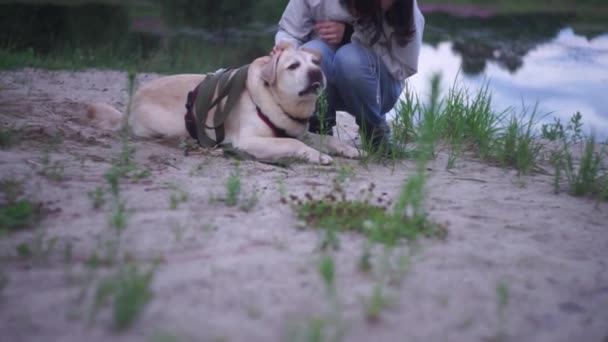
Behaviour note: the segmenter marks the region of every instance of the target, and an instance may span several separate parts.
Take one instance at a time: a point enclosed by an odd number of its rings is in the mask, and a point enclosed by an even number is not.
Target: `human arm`
[[[286,42],[296,47],[300,46],[309,39],[310,35],[314,28],[314,23],[310,9],[305,0],[290,0],[279,22],[279,28],[277,33],[275,36],[275,45],[277,45],[281,42]]]

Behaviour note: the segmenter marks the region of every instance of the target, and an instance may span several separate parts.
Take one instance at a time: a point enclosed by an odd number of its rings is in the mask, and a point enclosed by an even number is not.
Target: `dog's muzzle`
[[[312,69],[308,71],[308,86],[304,90],[300,91],[299,96],[303,96],[313,94],[319,94],[321,90],[325,87],[325,79],[321,69]]]

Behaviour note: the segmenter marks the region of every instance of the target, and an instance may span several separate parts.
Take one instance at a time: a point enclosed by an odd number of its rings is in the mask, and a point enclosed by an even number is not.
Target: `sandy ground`
[[[94,210],[86,193],[106,184],[103,176],[120,147],[118,134],[94,130],[83,121],[83,101],[102,100],[124,109],[128,100],[126,74],[118,72],[57,72],[26,70],[0,73],[0,120],[3,127],[11,126],[21,132],[23,139],[10,149],[0,151],[0,177],[24,181],[25,195],[44,205],[44,219],[34,228],[0,238],[1,269],[9,282],[0,294],[0,340],[8,341],[285,341],[299,324],[332,310],[318,272],[319,234],[313,230],[303,229],[288,206],[280,204],[281,190],[296,194],[326,190],[342,166],[323,167],[299,164],[286,168],[247,161],[240,164],[245,195],[257,188],[259,201],[250,213],[224,204],[226,177],[234,169],[235,159],[206,155],[185,156],[177,144],[135,140],[137,165],[152,170],[149,179],[122,183],[122,194],[130,211],[128,225],[123,234],[123,251],[142,264],[159,257],[162,261],[152,283],[154,298],[135,325],[124,333],[112,332],[107,311],[90,322],[90,301],[77,300],[90,273],[83,265],[109,229],[110,206]],[[446,171],[447,156],[442,153],[429,166],[427,207],[432,220],[446,224],[449,234],[445,240],[423,240],[418,248],[402,247],[394,253],[410,255],[410,267],[387,288],[391,303],[376,323],[365,319],[363,302],[377,282],[380,266],[368,275],[356,268],[366,240],[355,234],[340,234],[341,249],[335,252],[336,265],[337,311],[345,341],[571,341],[608,342],[608,205],[553,192],[551,177],[543,175],[518,178],[514,172],[466,159],[459,161],[454,169]],[[355,161],[337,159],[340,164],[353,166],[355,172],[345,184],[352,195],[371,182],[394,199],[402,183],[416,169],[413,161],[364,166]],[[37,240],[57,242],[47,256],[33,260],[17,257],[16,245]],[[47,149],[51,162],[63,166],[63,180],[54,181],[41,174],[41,159]],[[176,186],[188,194],[188,201],[171,210],[168,201]],[[501,306],[497,288],[501,284],[508,289],[507,303]],[[372,263],[381,264],[382,248],[372,249]],[[352,131],[353,121],[341,116],[341,125]],[[65,249],[74,246],[68,262]]]

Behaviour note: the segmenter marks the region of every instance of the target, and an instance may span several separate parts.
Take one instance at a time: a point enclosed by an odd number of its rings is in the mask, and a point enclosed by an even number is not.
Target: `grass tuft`
[[[431,91],[429,97],[423,105],[406,87],[405,97],[397,107],[397,113],[393,126],[395,145],[400,146],[412,141],[416,141],[417,151],[427,153],[430,158],[436,157],[437,143],[442,142],[448,146],[448,160],[447,169],[452,169],[463,152],[469,152],[480,159],[507,167],[513,167],[521,174],[527,174],[538,171],[537,162],[542,147],[535,132],[538,114],[538,104],[530,112],[526,106],[520,114],[508,114],[513,111],[509,109],[498,112],[494,109],[489,83],[484,83],[479,90],[472,94],[456,80],[443,99],[440,95],[441,91],[440,87],[441,79],[440,75],[434,75],[431,79]],[[425,145],[426,151],[420,150],[420,138],[424,129],[430,138]],[[560,129],[546,126],[545,132],[557,131]],[[572,126],[580,128],[574,121]]]
[[[313,198],[311,194],[306,194],[304,200],[294,195],[284,199],[284,203],[289,203],[297,215],[298,219],[304,221],[308,226],[322,228],[326,233],[326,244],[334,247],[338,246],[335,235],[337,232],[354,231],[361,233],[373,241],[389,245],[393,245],[402,239],[416,239],[419,235],[443,237],[446,230],[441,226],[433,224],[428,220],[420,208],[416,208],[412,216],[408,212],[409,208],[415,208],[412,203],[416,199],[405,199],[410,195],[415,196],[413,189],[418,185],[414,183],[407,183],[411,185],[404,187],[407,193],[403,195],[403,210],[396,209],[392,213],[389,209],[391,202],[382,196],[375,197],[374,204],[368,199],[362,201],[356,200],[347,200],[342,192],[339,196],[330,193],[319,199]],[[368,198],[373,196],[373,185],[361,194]]]
[[[377,284],[373,288],[371,296],[364,301],[364,306],[366,319],[371,323],[375,323],[379,321],[381,313],[385,310],[385,308],[391,304],[391,300],[384,294],[383,287]]]
[[[62,162],[57,160],[51,160],[49,151],[45,151],[42,156],[40,161],[43,168],[40,170],[40,174],[52,181],[59,182],[64,180],[64,166]]]
[[[225,184],[226,190],[226,199],[225,201],[226,205],[232,207],[238,205],[239,198],[241,191],[241,175],[237,167],[230,175],[227,180]]]
[[[18,256],[24,258],[30,259],[34,262],[39,264],[44,263],[48,260],[51,254],[55,249],[57,243],[57,239],[58,238],[54,237],[47,239],[45,233],[39,230],[29,242],[23,242],[16,246],[16,251]]]
[[[97,187],[96,189],[87,193],[87,194],[91,201],[93,209],[100,209],[105,203],[105,195],[103,187]]]
[[[171,193],[169,200],[169,208],[172,210],[176,210],[181,203],[186,203],[188,200],[189,196],[187,192],[186,192],[182,189],[176,186],[172,186],[173,190]]]
[[[504,341],[506,340],[506,321],[505,312],[509,303],[510,294],[509,289],[506,283],[501,282],[496,286],[497,304],[497,319],[498,323],[496,336],[493,340],[497,342]]]
[[[240,206],[239,207],[242,211],[246,212],[250,212],[257,204],[259,200],[258,194],[258,190],[257,189],[253,189],[250,196],[244,198]]]
[[[335,290],[335,265],[334,261],[332,257],[328,255],[324,255],[321,260],[319,264],[319,273],[321,276],[328,292],[331,293]]]
[[[552,161],[554,168],[554,189],[557,194],[562,188],[563,179],[565,180],[567,191],[574,196],[589,196],[601,200],[608,200],[608,171],[606,166],[607,146],[606,144],[600,147],[596,140],[595,134],[591,133],[588,137],[582,134],[582,116],[577,111],[572,117],[562,136],[560,149],[552,155]],[[578,151],[579,157],[575,156]]]
[[[35,224],[42,218],[43,210],[42,204],[33,202],[29,199],[23,197],[23,183],[14,179],[4,179],[0,181],[0,192],[3,196],[0,199],[0,231],[8,232],[31,227]]]
[[[431,156],[435,141],[433,116],[424,116],[420,126],[418,147],[422,152],[418,154],[418,165],[417,172],[409,177],[402,187],[394,207],[387,193],[375,194],[375,184],[371,183],[366,189],[362,189],[355,200],[349,199],[338,176],[334,181],[332,188],[325,194],[321,196],[305,193],[304,197],[293,195],[281,199],[282,203],[290,205],[299,219],[311,227],[322,228],[325,232],[325,238],[322,246],[330,246],[337,248],[339,244],[335,233],[346,231],[356,231],[368,237],[371,241],[393,246],[403,239],[414,240],[420,236],[426,236],[445,237],[447,231],[443,226],[432,223],[428,218],[424,209],[424,193],[426,162]]]
[[[554,118],[554,122],[551,124],[541,124],[541,137],[550,141],[560,141],[564,138],[565,134],[563,125],[561,123],[559,118]]]
[[[34,224],[39,216],[39,208],[27,199],[23,199],[7,204],[6,206],[0,207],[0,229],[11,231],[28,227]]]
[[[143,271],[136,265],[131,264],[121,267],[116,274],[108,277],[99,282],[95,294],[93,312],[93,316],[96,316],[99,310],[106,305],[111,304],[113,327],[119,331],[123,331],[131,326],[143,311],[144,308],[153,297],[153,293],[150,287],[155,271],[155,267],[149,270]]]
[[[504,129],[498,136],[494,145],[494,157],[501,165],[513,167],[521,174],[529,174],[536,170],[538,158],[543,147],[535,135],[534,128],[537,123],[536,119],[537,115],[537,104],[529,114],[526,108],[519,116],[512,114]]]

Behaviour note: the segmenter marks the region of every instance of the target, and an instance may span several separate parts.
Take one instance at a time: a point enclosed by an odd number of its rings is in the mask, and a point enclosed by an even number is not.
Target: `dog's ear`
[[[305,47],[304,46],[301,50],[311,54],[320,61],[322,60],[322,56],[320,52],[317,50]]]
[[[266,64],[262,70],[261,76],[264,81],[268,84],[274,84],[276,81],[276,74],[279,58],[283,51],[288,49],[292,49],[295,47],[290,43],[285,41],[281,41],[274,47],[271,54],[271,58],[270,62]]]
[[[262,69],[261,73],[261,77],[266,83],[271,85],[276,82],[276,76],[278,63],[281,53],[282,55],[282,50],[278,50],[273,53],[270,60]]]

